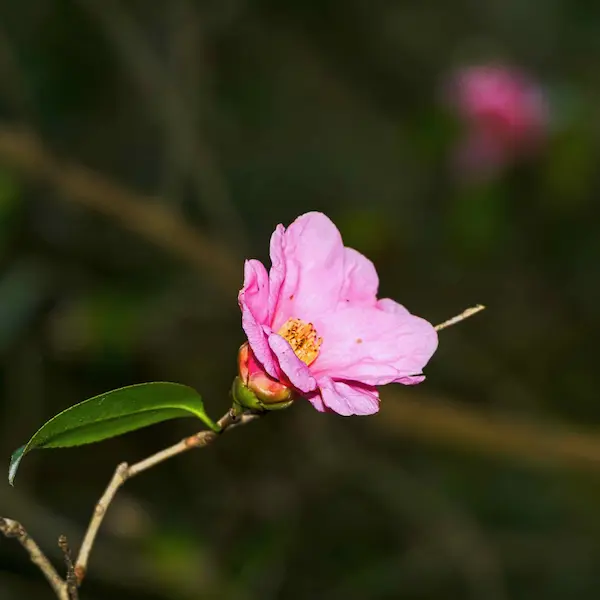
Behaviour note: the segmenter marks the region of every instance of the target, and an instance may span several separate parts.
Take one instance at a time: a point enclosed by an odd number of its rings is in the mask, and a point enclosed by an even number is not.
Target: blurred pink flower
[[[470,66],[458,71],[452,78],[450,88],[450,104],[466,126],[465,134],[457,150],[457,161],[460,168],[474,174],[493,174],[521,158],[534,154],[545,138],[549,124],[549,109],[544,92],[538,84],[518,69],[501,66]]]
[[[250,260],[245,262],[244,284],[238,299],[242,314],[242,325],[249,343],[248,356],[242,346],[240,377],[250,388],[253,380],[270,387],[267,393],[283,398],[281,386],[307,398],[318,411],[330,410],[343,415],[369,415],[379,410],[378,386],[395,382],[408,385],[423,382],[422,370],[437,348],[437,333],[430,323],[409,313],[404,307],[390,299],[377,299],[378,277],[373,264],[356,250],[344,247],[340,233],[328,217],[318,212],[311,212],[298,217],[287,229],[280,224],[271,236],[270,255],[272,264],[269,274],[260,261]]]

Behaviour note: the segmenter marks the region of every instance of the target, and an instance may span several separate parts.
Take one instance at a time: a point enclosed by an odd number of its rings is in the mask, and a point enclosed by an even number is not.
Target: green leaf
[[[181,384],[162,382],[151,382],[125,387],[102,394],[75,405],[58,414],[43,425],[26,444],[14,452],[11,458],[9,469],[9,482],[12,486],[22,458],[33,449],[77,446],[97,442],[170,419],[195,416],[200,419],[212,430],[219,431],[219,426],[210,419],[205,412],[201,396],[193,389]]]

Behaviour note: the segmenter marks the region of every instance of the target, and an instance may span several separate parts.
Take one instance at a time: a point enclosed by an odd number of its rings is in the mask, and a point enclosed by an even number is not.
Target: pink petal
[[[244,266],[244,282],[242,290],[240,290],[238,298],[243,295],[244,301],[259,323],[267,323],[268,314],[269,280],[269,276],[264,266],[260,261],[252,259],[253,260],[246,260]]]
[[[316,328],[323,341],[318,358],[311,366],[312,373],[319,381],[324,376],[376,386],[396,381],[402,383],[417,383],[412,376],[419,375],[437,348],[437,334],[432,325],[423,319],[403,312],[399,308],[397,313],[384,311],[377,308],[349,307],[331,314],[316,322]],[[389,302],[384,305],[390,307]]]
[[[379,283],[377,272],[372,262],[357,251],[351,248],[344,248],[344,275],[342,289],[340,295],[340,302],[368,304],[371,305],[375,304]]]
[[[384,298],[377,301],[377,308],[386,312],[400,316],[412,316],[406,308],[390,298]],[[415,385],[423,382],[425,379],[425,375],[416,375],[414,376],[406,376],[398,378],[393,382],[405,385]]]
[[[318,389],[310,393],[306,394],[306,398],[313,406],[318,412],[325,412],[328,410],[323,401],[320,391]]]
[[[276,228],[271,237],[270,244],[270,256],[272,265],[269,274],[268,318],[268,323],[272,324],[274,315],[280,295],[281,289],[286,273],[286,267],[284,251],[284,240],[285,228],[280,223]]]
[[[268,341],[270,348],[277,358],[281,369],[292,385],[303,393],[307,393],[313,391],[317,386],[316,380],[311,374],[308,366],[297,357],[289,343],[284,338],[279,335],[273,333],[268,336]]]
[[[275,358],[269,346],[267,338],[263,330],[263,326],[257,322],[252,312],[242,299],[241,303],[242,315],[242,327],[245,333],[251,348],[257,360],[271,377],[278,378],[279,373]]]
[[[323,404],[331,410],[343,416],[358,415],[369,415],[378,412],[379,408],[379,398],[377,389],[369,386],[363,386],[340,381],[334,381],[329,376],[318,380]]]
[[[416,375],[414,376],[405,376],[398,379],[393,382],[395,383],[399,383],[403,385],[416,385],[422,383],[425,379],[425,375]]]
[[[292,223],[283,235],[282,251],[285,267],[283,284],[280,289],[271,328],[276,331],[290,318],[299,318],[310,322],[313,316],[335,309],[339,301],[344,279],[344,261],[345,251],[339,231],[327,216],[317,212],[312,212],[301,216]],[[278,260],[280,257],[276,249]]]
[[[377,300],[377,308],[386,312],[400,316],[410,315],[409,311],[403,306],[391,299],[387,298]]]
[[[277,365],[267,341],[267,338],[263,330],[263,325],[267,317],[267,301],[269,292],[267,272],[261,262],[254,260],[245,262],[244,275],[244,285],[238,296],[238,302],[242,311],[242,326],[255,357],[262,365],[267,373],[273,377],[277,377],[278,373]]]

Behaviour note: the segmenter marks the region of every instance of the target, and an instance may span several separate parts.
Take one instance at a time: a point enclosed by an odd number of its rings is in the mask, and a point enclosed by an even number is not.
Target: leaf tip
[[[11,455],[8,473],[8,480],[10,485],[14,487],[14,482],[18,468],[25,452],[26,444],[20,447]]]

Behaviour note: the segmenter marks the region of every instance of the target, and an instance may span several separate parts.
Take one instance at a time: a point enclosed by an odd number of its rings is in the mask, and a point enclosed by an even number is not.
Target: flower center
[[[317,358],[323,339],[318,336],[317,332],[312,323],[308,323],[296,318],[292,318],[285,322],[279,330],[278,334],[288,341],[294,352],[299,359],[307,365],[310,365]]]

